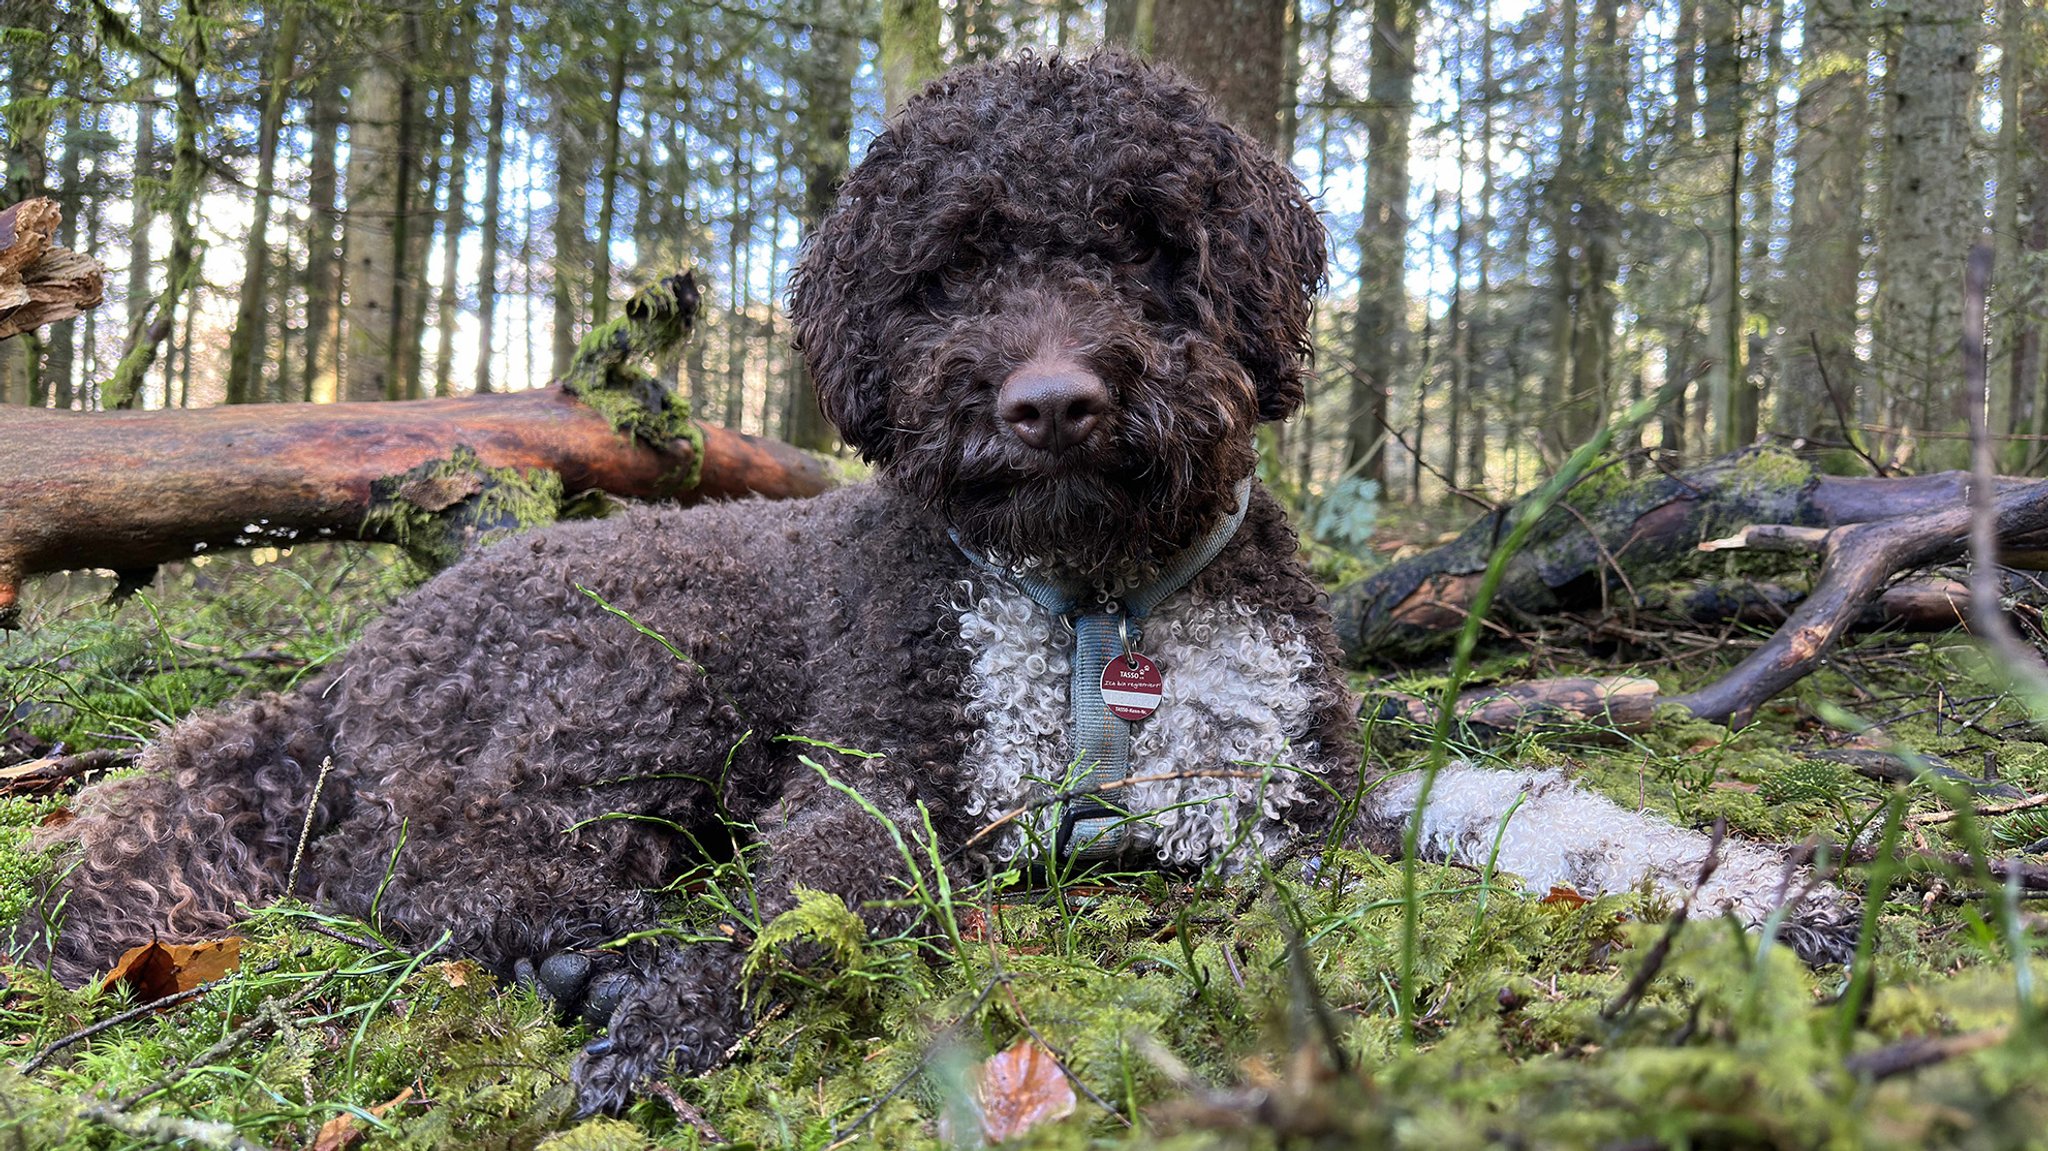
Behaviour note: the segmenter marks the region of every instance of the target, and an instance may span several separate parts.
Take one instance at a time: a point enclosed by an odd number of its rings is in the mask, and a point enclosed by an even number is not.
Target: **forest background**
[[[788,340],[780,293],[802,238],[889,109],[944,66],[1029,50],[1080,52],[1111,42],[1175,61],[1211,86],[1229,115],[1293,161],[1331,228],[1333,273],[1317,321],[1323,379],[1304,415],[1269,446],[1269,477],[1312,497],[1350,476],[1417,503],[1456,489],[1517,492],[1632,398],[1706,367],[1637,444],[1701,458],[1764,438],[1921,468],[1962,461],[1961,268],[1973,243],[1993,244],[1990,421],[2005,470],[2035,471],[2047,456],[2048,10],[2023,0],[1161,0],[797,0],[744,4],[713,0],[478,0],[429,4],[318,0],[0,0],[0,116],[7,202],[47,193],[65,209],[63,243],[108,263],[113,303],[0,347],[0,403],[88,409],[412,397],[532,388],[563,372],[577,340],[635,286],[686,265],[710,286],[701,335],[672,370],[700,417],[820,449],[833,446]]]

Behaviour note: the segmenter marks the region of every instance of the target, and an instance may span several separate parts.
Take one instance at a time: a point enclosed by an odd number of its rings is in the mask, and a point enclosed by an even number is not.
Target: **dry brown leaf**
[[[467,959],[459,959],[446,961],[431,965],[431,970],[437,971],[451,988],[459,988],[467,986],[476,981],[481,975],[481,970],[475,962]]]
[[[220,940],[193,944],[168,944],[154,941],[132,948],[124,953],[101,982],[102,988],[124,981],[132,988],[139,1001],[148,1002],[189,990],[219,978],[238,968],[242,941],[238,936]]]
[[[1572,887],[1561,885],[1552,886],[1548,893],[1539,900],[1540,904],[1574,907],[1582,906],[1589,902],[1582,894]]]
[[[992,1143],[1018,1136],[1041,1124],[1072,1114],[1077,1103],[1074,1091],[1052,1054],[1028,1035],[984,1062],[978,1073],[977,1095],[981,1106],[983,1134]]]
[[[367,1133],[358,1127],[355,1114],[345,1112],[332,1118],[321,1126],[310,1151],[344,1151]],[[411,1100],[415,1093],[414,1087],[407,1087],[386,1103],[370,1108],[371,1115],[381,1120],[391,1110]]]
[[[75,818],[73,811],[67,806],[52,809],[39,820],[39,826],[52,828],[64,826]]]

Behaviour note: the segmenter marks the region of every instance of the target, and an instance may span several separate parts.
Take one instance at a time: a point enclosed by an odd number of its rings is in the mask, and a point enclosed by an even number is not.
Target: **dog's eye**
[[[952,291],[946,282],[944,277],[939,275],[930,275],[923,278],[922,287],[922,303],[927,310],[937,314],[947,313],[953,310],[956,302]]]

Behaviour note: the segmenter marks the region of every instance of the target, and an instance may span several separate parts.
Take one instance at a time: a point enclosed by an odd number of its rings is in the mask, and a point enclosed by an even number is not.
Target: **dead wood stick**
[[[0,210],[0,340],[75,316],[103,301],[104,269],[96,259],[55,246],[55,235],[63,215],[55,201],[37,197]]]
[[[1817,666],[1893,574],[1962,555],[1972,512],[1960,498],[1950,505],[1915,514],[1852,524],[1831,531],[1815,589],[1771,638],[1732,672],[1712,685],[1671,699],[1702,719],[1738,723]],[[2048,480],[1998,492],[1993,524],[2000,539],[2048,528]]]
[[[403,525],[388,513],[401,501],[432,514],[477,494],[483,485],[475,476],[418,474],[423,465],[454,460],[465,449],[479,468],[551,472],[567,496],[589,491],[684,502],[752,494],[779,499],[818,493],[831,485],[822,463],[780,442],[704,425],[702,460],[686,437],[658,446],[615,429],[603,414],[558,386],[523,392],[412,402],[237,406],[187,411],[80,413],[13,408],[0,423],[0,623],[11,613],[24,576],[75,568],[139,569],[225,547],[287,544],[325,538],[398,541]]]

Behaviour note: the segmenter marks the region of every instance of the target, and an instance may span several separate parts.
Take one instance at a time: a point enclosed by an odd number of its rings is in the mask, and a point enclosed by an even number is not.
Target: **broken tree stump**
[[[104,269],[96,259],[55,246],[55,235],[63,215],[55,200],[35,197],[0,210],[0,340],[80,314],[103,301]]]

